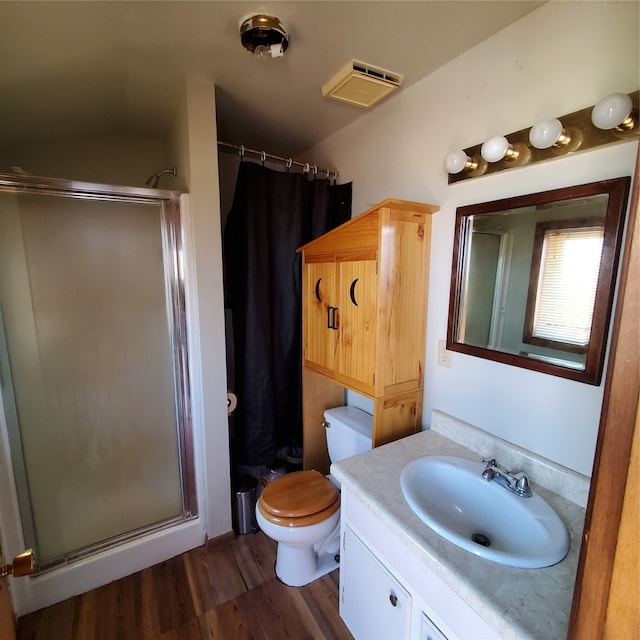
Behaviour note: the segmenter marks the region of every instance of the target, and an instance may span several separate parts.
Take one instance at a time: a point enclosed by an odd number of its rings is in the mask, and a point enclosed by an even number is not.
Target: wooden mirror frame
[[[629,177],[617,178],[492,201],[459,207],[456,212],[455,229],[447,335],[447,349],[499,362],[598,386],[602,377],[617,270],[620,253],[630,181]],[[538,205],[542,205],[603,194],[609,195],[604,223],[604,235],[601,264],[598,280],[590,340],[586,352],[585,370],[575,369],[525,356],[462,343],[457,340],[461,289],[463,280],[463,263],[465,222],[470,216],[487,213],[493,213]]]

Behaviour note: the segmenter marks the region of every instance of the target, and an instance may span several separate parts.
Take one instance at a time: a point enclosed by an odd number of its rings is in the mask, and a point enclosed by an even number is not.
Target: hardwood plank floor
[[[338,614],[338,569],[305,587],[297,588],[287,587],[274,576],[276,544],[261,532],[254,535],[235,536],[217,544],[206,545],[94,590],[20,618],[16,630],[17,640],[284,640],[353,640]]]

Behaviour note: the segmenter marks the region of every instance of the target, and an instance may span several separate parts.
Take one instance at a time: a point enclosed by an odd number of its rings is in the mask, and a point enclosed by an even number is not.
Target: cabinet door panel
[[[338,374],[361,382],[367,385],[374,385],[376,354],[377,283],[376,262],[372,260],[338,262],[339,270],[339,313],[340,345],[336,368]]]
[[[384,243],[380,265],[380,289],[385,298],[381,303],[385,309],[385,326],[379,328],[383,336],[380,344],[379,361],[384,371],[385,387],[408,383],[412,388],[423,387],[424,336],[425,332],[428,273],[428,262],[425,242],[429,241],[429,233],[423,224],[412,223],[393,211],[385,223]]]
[[[304,267],[305,288],[304,311],[305,315],[304,336],[304,357],[306,361],[318,365],[319,369],[333,373],[336,347],[339,331],[329,327],[330,321],[332,325],[334,312],[329,310],[335,306],[334,298],[336,285],[335,271],[335,263],[331,262],[306,263]]]
[[[343,529],[343,551],[341,555],[341,591],[340,614],[356,640],[395,639],[407,638],[411,619],[411,597],[404,588],[387,570],[349,527]]]

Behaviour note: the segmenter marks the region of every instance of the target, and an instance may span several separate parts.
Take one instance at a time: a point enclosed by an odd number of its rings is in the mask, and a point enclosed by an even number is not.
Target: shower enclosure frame
[[[185,285],[184,244],[180,200],[181,194],[175,191],[101,184],[42,177],[0,174],[0,193],[10,193],[69,198],[93,201],[127,202],[137,204],[160,205],[162,245],[168,328],[172,358],[176,420],[182,501],[182,515],[142,527],[74,551],[65,555],[63,564],[135,539],[155,531],[196,518],[198,514],[190,386]],[[35,534],[20,440],[19,425],[5,415],[24,539],[27,546],[35,541]],[[36,566],[39,572],[59,567],[62,563],[57,561],[49,566]]]

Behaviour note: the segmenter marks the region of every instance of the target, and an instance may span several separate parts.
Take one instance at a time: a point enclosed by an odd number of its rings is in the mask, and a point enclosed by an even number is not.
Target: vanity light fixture
[[[481,155],[486,161],[494,163],[506,158],[510,160],[516,160],[519,154],[513,148],[508,141],[506,137],[502,136],[494,136],[485,141],[481,148]]]
[[[565,128],[560,120],[556,118],[554,119],[542,121],[533,126],[529,132],[529,144],[533,147],[540,150],[550,150],[558,154],[577,150],[582,145],[583,139],[582,133],[579,129],[573,128],[569,129]]]
[[[571,152],[587,150],[639,137],[639,114],[640,91],[635,91],[629,94],[620,93],[608,95],[596,104],[565,115],[539,122],[533,126],[502,136],[491,137],[481,144],[448,153],[444,164],[450,184],[471,178],[529,164],[533,164],[566,155]]]
[[[629,95],[621,93],[616,93],[607,96],[598,102],[593,108],[591,118],[592,122],[597,128],[605,130],[614,129],[620,132],[631,131],[637,123],[637,113],[634,113],[632,100]]]
[[[524,164],[530,159],[530,153],[526,145],[521,143],[511,144],[505,136],[494,136],[485,141],[481,148],[481,157],[488,162],[493,163],[499,162],[503,160],[510,163],[514,166]]]
[[[564,147],[571,141],[571,137],[563,127],[561,121],[556,118],[551,120],[543,121],[538,123],[532,127],[529,133],[529,140],[531,145],[538,149],[547,149],[553,146],[560,147]]]
[[[463,171],[472,177],[478,176],[485,173],[487,169],[487,163],[484,158],[476,156],[470,157],[462,150],[456,150],[449,153],[445,159],[445,168],[449,174],[456,174]]]

